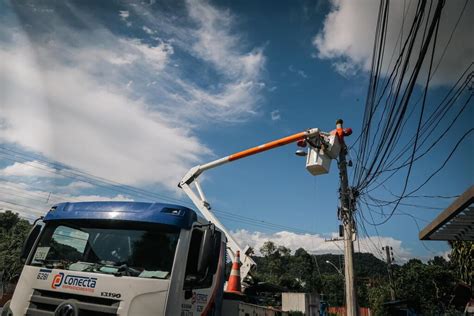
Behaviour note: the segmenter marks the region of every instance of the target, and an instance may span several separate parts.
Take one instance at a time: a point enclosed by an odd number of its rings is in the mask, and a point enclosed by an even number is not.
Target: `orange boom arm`
[[[265,151],[291,143],[308,137],[308,131],[298,133],[276,140],[245,150],[239,152],[228,156],[228,161],[234,161],[243,158]]]

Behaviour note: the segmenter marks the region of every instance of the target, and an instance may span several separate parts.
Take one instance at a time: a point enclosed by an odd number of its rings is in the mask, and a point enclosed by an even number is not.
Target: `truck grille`
[[[68,300],[73,300],[79,311],[79,316],[109,316],[116,315],[120,302],[119,300],[97,297],[88,296],[44,290],[34,290],[33,294],[30,299],[30,303],[26,315],[37,316],[54,316],[56,308],[62,303]]]

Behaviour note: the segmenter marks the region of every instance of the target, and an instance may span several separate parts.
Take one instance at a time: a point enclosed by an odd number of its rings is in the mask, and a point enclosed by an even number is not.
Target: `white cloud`
[[[155,68],[155,70],[162,70],[166,64],[170,57],[174,52],[173,48],[170,44],[162,42],[157,46],[150,46],[142,43],[138,40],[122,40],[121,42],[128,45],[132,48],[139,52],[139,57],[144,59],[144,60]]]
[[[271,119],[273,121],[280,120],[281,116],[280,112],[279,110],[275,110],[270,113]]]
[[[120,194],[115,195],[113,196],[91,195],[70,195],[67,194],[63,195],[59,195],[57,199],[56,198],[56,203],[75,201],[76,202],[97,201],[134,201],[134,200],[124,195]]]
[[[262,73],[265,62],[265,57],[261,48],[256,48],[246,51],[241,47],[245,46],[240,37],[233,30],[235,19],[228,11],[218,10],[205,1],[188,0],[186,4],[189,15],[198,27],[187,32],[178,31],[175,42],[196,57],[205,61],[212,65],[220,76],[220,82],[215,89],[207,90],[201,88],[191,82],[181,82],[183,91],[189,91],[189,96],[182,97],[176,96],[183,106],[180,110],[184,113],[192,112],[196,117],[201,113],[222,120],[229,118],[233,120],[240,120],[254,113],[261,98],[260,93],[264,86],[261,81]],[[200,112],[196,112],[196,107],[200,104]]]
[[[244,80],[258,76],[264,64],[265,60],[261,49],[256,49],[248,53],[242,54],[242,49],[238,47],[242,44],[238,37],[229,32],[234,22],[234,18],[229,11],[222,11],[215,8],[205,1],[187,0],[187,6],[191,18],[195,21],[198,26],[197,30],[193,32],[193,37],[197,39],[193,45],[193,50],[200,57],[214,64],[220,70],[232,78],[240,77]]]
[[[157,33],[146,26],[144,26],[142,27],[143,31],[145,31],[147,34],[152,35],[154,34]]]
[[[354,63],[341,61],[342,62],[337,62],[332,64],[333,67],[335,71],[344,77],[348,78],[353,76],[357,74],[358,68]]]
[[[71,63],[75,64],[79,69],[91,75],[100,70],[107,72],[109,76],[111,71],[115,70],[115,75],[126,74],[132,69],[123,66],[130,66],[144,64],[152,68],[154,71],[163,69],[167,64],[174,52],[173,47],[168,43],[158,39],[158,44],[154,45],[141,43],[141,40],[116,37],[108,31],[99,29],[88,35],[75,35],[74,39],[79,47],[70,47],[71,43],[59,41],[50,43],[46,45],[39,45],[37,52],[38,56],[31,56],[39,59],[42,58],[40,66],[44,66],[45,63],[49,63],[53,66],[58,64]],[[52,60],[53,56],[58,59]],[[112,79],[116,81],[117,77]],[[68,36],[64,34],[61,36]]]
[[[262,99],[261,91],[266,87],[262,79],[265,62],[265,56],[261,47],[248,47],[243,35],[238,32],[238,18],[226,10],[221,10],[214,7],[206,1],[188,0],[185,4],[185,9],[189,17],[189,27],[184,27],[176,21],[176,16],[154,11],[152,15],[148,10],[148,6],[138,5],[133,5],[134,15],[143,18],[142,23],[152,30],[156,30],[171,37],[168,43],[175,49],[190,55],[189,59],[185,63],[177,62],[172,63],[174,70],[168,67],[166,73],[161,74],[162,79],[158,81],[156,94],[163,98],[162,103],[157,105],[166,115],[169,120],[171,116],[199,125],[210,120],[215,121],[237,122],[245,120],[257,113],[259,109],[259,104]],[[194,81],[179,75],[179,71],[192,59],[200,61],[191,73],[196,73],[202,69],[204,76],[199,76]],[[198,68],[204,64],[206,68]]]
[[[102,83],[89,74],[76,68],[59,65],[49,69],[44,69],[36,63],[28,48],[17,45],[14,50],[0,50],[0,59],[10,61],[2,64],[0,79],[0,86],[4,89],[0,120],[7,122],[0,136],[0,141],[15,144],[58,161],[106,178],[131,184],[146,183],[160,183],[170,188],[174,186],[190,165],[197,162],[198,156],[210,151],[194,137],[188,129],[172,126],[162,120],[159,113],[152,112],[144,101],[132,99],[121,90],[113,85]],[[151,65],[159,64],[160,58],[153,56]]]
[[[190,166],[196,164],[212,152],[196,136],[197,130],[208,121],[238,121],[253,115],[258,107],[259,93],[264,86],[260,80],[265,58],[261,49],[242,49],[239,33],[234,32],[231,15],[216,9],[207,3],[191,1],[187,4],[191,20],[198,25],[192,28],[177,27],[172,23],[158,26],[150,22],[150,29],[159,29],[174,36],[168,42],[155,36],[146,41],[118,36],[79,10],[74,10],[76,17],[92,28],[84,32],[72,28],[53,13],[44,20],[45,27],[50,27],[55,31],[48,35],[53,40],[43,40],[42,35],[29,36],[21,23],[14,25],[4,25],[11,35],[0,47],[0,59],[9,61],[0,65],[0,143],[8,143],[98,176],[132,185],[158,184],[175,192],[177,182]],[[176,67],[175,46],[196,57],[198,66],[216,71],[219,77],[212,85],[203,85],[201,76],[195,80],[184,75],[180,67]],[[130,11],[120,11],[120,18],[128,19]],[[151,22],[164,23],[159,15]],[[212,17],[207,21],[201,14]],[[220,60],[220,56],[226,56],[226,61]]]
[[[450,261],[451,249],[440,253],[439,255],[445,259],[445,260]]]
[[[47,190],[39,190],[27,184],[14,182],[2,181],[0,184],[0,196],[3,196],[0,200],[0,211],[11,210],[20,214],[20,216],[33,220],[40,216],[44,215],[53,205],[64,202],[106,201],[134,201],[131,198],[121,194],[111,195],[103,195],[93,194],[89,195],[65,193],[53,193]],[[80,182],[74,182],[69,185],[61,188],[56,186],[55,189],[69,188],[81,186]]]
[[[345,76],[352,76],[359,70],[370,71],[372,52],[379,6],[379,2],[368,0],[359,1],[341,0],[331,0],[331,9],[324,20],[323,27],[316,35],[313,40],[313,44],[317,51],[315,55],[319,58],[331,60],[335,70]],[[473,23],[471,18],[474,14],[474,5],[473,1],[468,1],[467,7],[457,28],[432,83],[437,84],[447,84],[454,81],[471,62],[474,54],[474,42],[472,38]],[[391,60],[392,53],[400,50],[400,35],[405,39],[414,16],[417,2],[390,1],[389,16],[383,70],[387,69]],[[453,30],[464,5],[464,1],[447,1],[443,10],[437,44],[437,50],[434,61],[436,65],[440,58]],[[420,45],[415,45],[413,53],[416,57]],[[404,8],[406,13],[404,17]]]
[[[61,175],[54,169],[44,165],[37,161],[28,161],[24,163],[16,162],[11,165],[9,165],[2,169],[0,169],[0,176],[9,177],[46,177],[50,178],[55,177],[61,177]]]
[[[298,72],[298,76],[299,75],[304,78],[308,78],[308,75],[302,70],[298,70],[297,74]]]
[[[289,71],[297,74],[301,77],[305,79],[309,77],[308,76],[304,71],[300,69],[296,69],[293,65],[290,65],[288,69],[289,69]]]
[[[343,242],[325,242],[327,237],[319,234],[299,234],[286,231],[282,231],[271,234],[256,231],[252,232],[242,229],[232,233],[235,238],[239,241],[242,246],[247,245],[251,246],[259,255],[259,250],[266,241],[271,241],[278,245],[284,246],[294,251],[299,248],[303,248],[310,253],[314,254],[339,253],[343,253]],[[375,238],[378,242],[377,246],[372,244],[373,241],[366,238],[361,238],[355,245],[355,250],[359,252],[358,244],[360,244],[360,252],[365,252],[370,253],[379,258],[383,258],[381,251],[381,247],[387,245],[393,247],[395,253],[404,261],[413,256],[408,248],[403,247],[402,242],[391,237],[380,236]],[[335,233],[333,237],[337,235]]]
[[[119,16],[124,20],[126,20],[129,16],[130,15],[129,12],[130,11],[122,10],[120,11],[119,12]]]
[[[75,192],[80,191],[86,189],[91,189],[96,187],[94,185],[87,182],[78,181],[74,181],[65,186],[59,187],[56,188],[59,190],[65,192]]]

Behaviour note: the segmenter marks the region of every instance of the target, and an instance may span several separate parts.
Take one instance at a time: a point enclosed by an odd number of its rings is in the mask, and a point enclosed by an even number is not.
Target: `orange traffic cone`
[[[229,278],[227,286],[227,292],[238,294],[242,294],[241,291],[240,264],[241,266],[240,259],[240,251],[237,251],[236,254],[235,260],[232,264],[231,272]]]

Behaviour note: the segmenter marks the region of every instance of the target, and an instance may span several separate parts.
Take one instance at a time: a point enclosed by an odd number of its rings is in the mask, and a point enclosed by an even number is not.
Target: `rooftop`
[[[448,241],[459,240],[474,241],[474,186],[472,186],[460,196],[419,233],[420,240],[443,240]]]
[[[52,207],[45,217],[43,221],[66,220],[88,220],[92,219],[97,220],[116,220],[140,222],[165,224],[180,227],[188,230],[197,219],[196,213],[192,210],[186,207],[178,205],[159,203],[131,202],[78,202],[76,203],[61,203]]]

